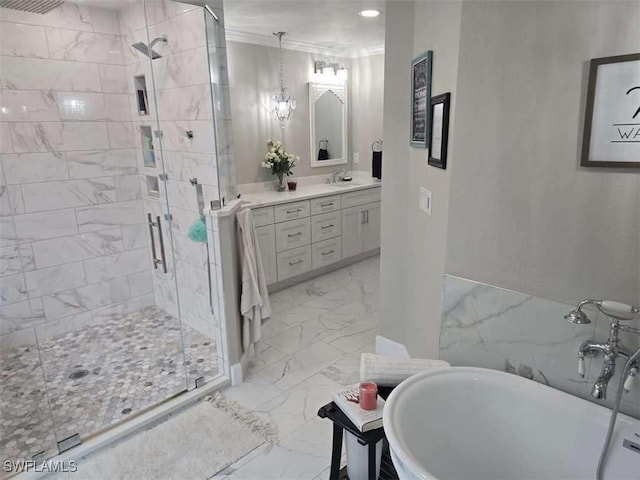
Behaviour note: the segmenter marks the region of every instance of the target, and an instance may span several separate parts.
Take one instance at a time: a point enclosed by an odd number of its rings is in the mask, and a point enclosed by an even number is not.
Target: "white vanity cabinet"
[[[342,246],[343,256],[347,257],[356,255],[380,247],[380,202],[347,208],[342,210]]]
[[[371,187],[343,193],[336,193],[330,190],[325,194],[319,194],[307,200],[288,201],[265,207],[256,206],[252,211],[261,255],[267,279],[267,284],[271,285],[342,261],[354,256],[378,249],[380,245],[380,187]]]

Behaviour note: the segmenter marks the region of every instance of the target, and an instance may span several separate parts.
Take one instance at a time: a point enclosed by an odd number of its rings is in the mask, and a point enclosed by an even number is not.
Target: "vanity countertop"
[[[340,186],[334,186],[325,183],[306,185],[298,185],[297,191],[288,191],[282,192],[268,191],[253,193],[242,195],[241,200],[245,202],[247,207],[251,208],[255,208],[274,205],[320,197],[345,193],[372,188],[381,187],[381,181],[377,179],[368,177],[370,178],[354,178],[352,185],[347,185],[350,181]]]

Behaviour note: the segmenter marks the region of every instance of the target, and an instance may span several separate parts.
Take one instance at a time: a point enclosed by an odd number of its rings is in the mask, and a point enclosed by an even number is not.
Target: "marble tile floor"
[[[271,300],[274,313],[264,326],[264,338],[243,384],[224,390],[224,395],[272,422],[278,429],[279,444],[268,452],[261,446],[214,477],[215,480],[256,479],[314,480],[328,479],[330,461],[332,430],[332,422],[317,418],[318,408],[330,401],[333,392],[343,387],[359,381],[360,353],[374,351],[374,343],[378,325],[379,257],[375,257],[273,294]]]
[[[13,460],[28,459],[42,451],[55,452],[56,442],[77,433],[82,437],[98,432],[185,390],[188,382],[191,389],[197,377],[213,378],[218,372],[216,351],[214,341],[184,324],[181,332],[179,321],[154,306],[134,313],[111,317],[108,321],[86,326],[68,333],[39,340],[40,351],[34,345],[2,350],[0,372],[0,458]],[[183,358],[181,335],[184,339],[185,353]]]

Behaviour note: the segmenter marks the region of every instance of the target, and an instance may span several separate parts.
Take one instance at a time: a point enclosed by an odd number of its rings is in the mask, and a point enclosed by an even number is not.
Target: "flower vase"
[[[286,189],[286,185],[284,179],[284,174],[278,172],[277,176],[277,180],[276,191],[279,192],[284,192]]]

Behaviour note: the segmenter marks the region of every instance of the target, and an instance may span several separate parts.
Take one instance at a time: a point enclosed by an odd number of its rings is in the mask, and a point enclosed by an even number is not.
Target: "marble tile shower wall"
[[[575,307],[537,297],[452,276],[445,275],[443,287],[443,308],[440,341],[440,358],[458,366],[476,366],[511,372],[551,386],[591,401],[599,402],[590,397],[591,388],[600,371],[602,364],[602,355],[587,361],[587,373],[584,379],[580,377],[577,370],[577,349],[584,340],[606,341],[608,337],[608,322],[605,316],[590,311],[589,315],[594,322],[588,325],[573,325],[564,320],[563,316]],[[640,418],[640,386],[637,381],[631,392],[623,394],[622,412]],[[610,406],[616,392],[623,361],[619,359],[617,373],[609,384],[608,397],[604,404]],[[621,333],[620,337],[624,347],[630,350],[640,348],[640,337]]]
[[[66,3],[45,16],[0,8],[0,131],[1,135],[0,222],[0,316],[2,333],[46,321],[50,331],[100,319],[110,314],[138,310],[154,303],[149,251],[144,220],[136,153],[139,143],[132,129],[130,101],[117,12]]]
[[[144,166],[141,149],[138,153],[138,167],[144,175],[157,176],[163,164],[170,181],[160,185],[160,196],[148,194],[145,182],[142,187],[145,212],[160,215],[164,214],[164,199],[166,194],[172,217],[171,228],[166,222],[163,229],[165,241],[173,241],[173,256],[169,255],[169,275],[157,270],[153,274],[156,301],[164,310],[175,315],[180,311],[181,318],[194,328],[214,338],[216,326],[212,319],[209,301],[206,245],[189,240],[187,234],[190,226],[200,215],[196,189],[189,181],[195,177],[202,186],[205,205],[219,199],[214,125],[204,13],[203,8],[168,0],[148,0],[145,7],[140,1],[121,12],[120,17],[126,76],[128,80],[135,136],[139,136],[139,126],[148,126],[163,133],[161,139],[153,138],[157,167]],[[155,85],[157,105],[150,99],[149,115],[140,115],[137,108],[133,78],[144,74],[149,90]],[[167,36],[167,44],[157,43],[153,48],[163,56],[153,60],[151,65],[148,59],[130,45],[138,42],[147,42],[161,36]],[[149,26],[147,35],[145,15]],[[176,293],[176,277],[179,287]]]

